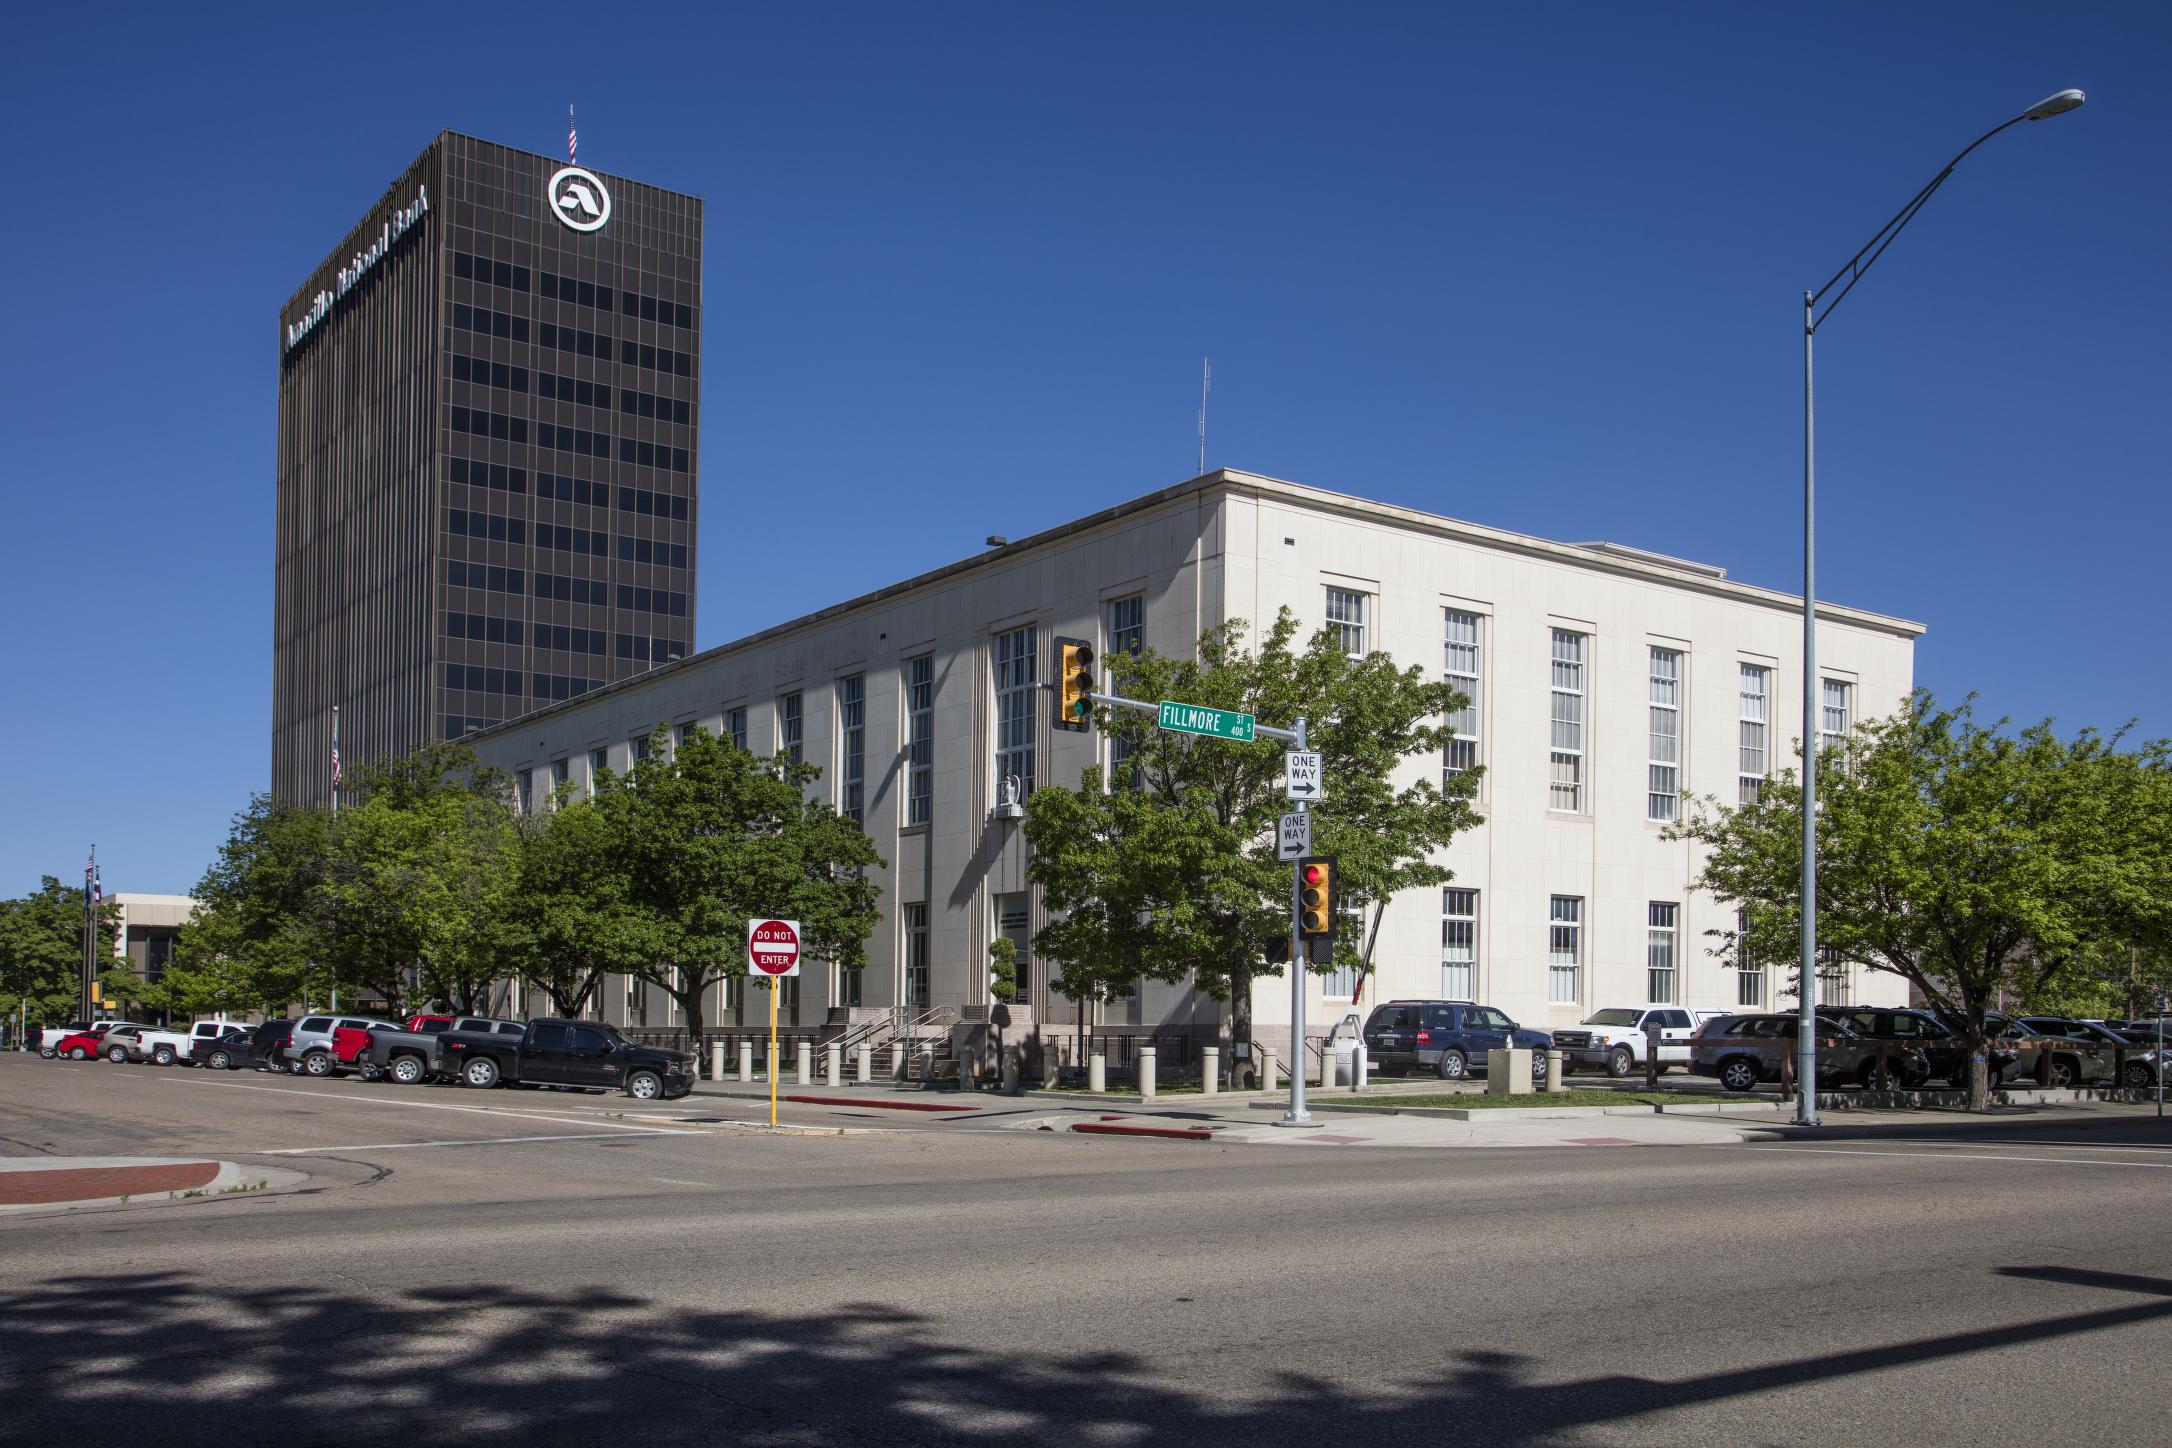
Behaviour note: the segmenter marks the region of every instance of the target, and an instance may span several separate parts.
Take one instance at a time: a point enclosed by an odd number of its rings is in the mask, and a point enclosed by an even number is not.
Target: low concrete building
[[[185,896],[118,892],[109,898],[119,912],[115,935],[116,956],[124,958],[139,978],[153,984],[160,980],[173,957],[175,941],[180,928],[194,918],[199,908],[194,898]]]
[[[1257,633],[1286,605],[1308,624],[1339,627],[1353,652],[1376,649],[1450,677],[1472,698],[1447,759],[1412,761],[1412,772],[1485,766],[1478,805],[1486,820],[1443,855],[1454,883],[1394,900],[1385,914],[1373,974],[1356,1000],[1348,976],[1313,979],[1306,1014],[1316,1031],[1383,998],[1440,996],[1484,1000],[1535,1027],[1570,1025],[1598,1006],[1659,1000],[1691,1007],[1771,1007],[1789,994],[1787,965],[1740,973],[1710,956],[1706,933],[1732,924],[1724,907],[1692,890],[1693,846],[1663,836],[1691,793],[1736,800],[1790,760],[1801,709],[1799,598],[1727,579],[1723,570],[1615,545],[1555,542],[1225,469],[915,577],[473,736],[482,760],[515,771],[528,806],[540,808],[557,782],[585,787],[599,769],[623,770],[654,727],[707,727],[762,753],[782,748],[823,766],[819,790],[868,829],[885,859],[882,917],[862,972],[810,969],[786,1018],[815,1025],[835,1007],[985,1006],[989,942],[1000,934],[1019,944],[1020,1016],[1067,1037],[1078,1023],[1029,945],[1043,918],[1018,825],[998,816],[1009,780],[1022,794],[1108,762],[1104,738],[1050,728],[1051,639],[1086,638],[1105,654],[1142,645],[1182,654],[1205,627],[1236,617]],[[1828,731],[1895,709],[1912,687],[1915,622],[1821,604],[1819,691]],[[1150,983],[1093,1016],[1104,1031],[1212,1025],[1225,1017],[1213,1000]],[[625,1025],[674,1026],[669,997],[617,980],[605,991],[607,1017]],[[1898,982],[1841,969],[1825,987],[1834,999],[1902,1003]],[[1287,1039],[1288,986],[1269,978],[1253,1004],[1260,1039]],[[711,1022],[754,1025],[761,1002],[715,1001]]]

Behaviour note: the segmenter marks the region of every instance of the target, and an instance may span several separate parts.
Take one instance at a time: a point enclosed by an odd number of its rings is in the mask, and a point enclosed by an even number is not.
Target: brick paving
[[[137,1196],[195,1189],[207,1185],[217,1176],[221,1166],[214,1161],[131,1166],[12,1170],[0,1173],[0,1206],[51,1204],[123,1196]]]

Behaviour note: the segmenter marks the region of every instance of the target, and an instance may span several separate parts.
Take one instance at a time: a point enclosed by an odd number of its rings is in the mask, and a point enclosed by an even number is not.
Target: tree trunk
[[[1232,1046],[1250,1043],[1253,1039],[1251,988],[1253,973],[1249,960],[1232,963],[1228,973]]]

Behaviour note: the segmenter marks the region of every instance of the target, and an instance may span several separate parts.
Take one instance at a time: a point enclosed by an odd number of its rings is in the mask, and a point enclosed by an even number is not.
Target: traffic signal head
[[[1299,861],[1299,934],[1308,939],[1330,939],[1335,935],[1337,916],[1337,862],[1331,857],[1311,857]]]
[[[1056,727],[1083,732],[1089,728],[1096,680],[1094,671],[1095,655],[1090,644],[1079,640],[1057,639],[1057,682],[1058,706]]]

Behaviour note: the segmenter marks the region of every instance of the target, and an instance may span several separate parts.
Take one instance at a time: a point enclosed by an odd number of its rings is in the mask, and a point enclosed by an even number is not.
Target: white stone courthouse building
[[[624,770],[654,728],[708,728],[761,753],[784,749],[823,767],[817,789],[863,824],[883,855],[881,919],[860,972],[812,963],[786,1002],[786,1020],[803,1028],[893,1008],[984,1016],[991,939],[1006,935],[1019,945],[1020,1013],[1053,1039],[1074,1038],[1081,1023],[1029,946],[1043,918],[1020,825],[998,816],[1005,782],[1070,785],[1107,759],[1102,735],[1052,729],[1053,638],[1088,639],[1103,656],[1142,645],[1181,655],[1204,628],[1237,617],[1254,637],[1286,606],[1309,626],[1337,625],[1354,653],[1377,649],[1448,676],[1472,699],[1447,758],[1410,761],[1411,771],[1485,766],[1477,805],[1485,820],[1444,853],[1452,883],[1394,899],[1357,1000],[1348,977],[1314,977],[1306,1010],[1313,1033],[1388,998],[1478,999],[1540,1029],[1570,1025],[1600,1006],[1669,1001],[1688,1007],[1784,1007],[1792,998],[1788,962],[1741,972],[1713,957],[1707,932],[1732,924],[1727,908],[1693,890],[1695,846],[1663,837],[1690,793],[1735,800],[1793,760],[1801,716],[1800,597],[1729,580],[1722,569],[1610,544],[1553,542],[1248,473],[1223,469],[976,555],[469,736],[483,762],[515,771],[525,807],[542,809],[559,782],[583,789],[599,769]],[[1917,623],[1838,605],[1820,605],[1818,688],[1826,732],[1893,711],[1911,690]],[[1159,1030],[1206,1038],[1228,1012],[1202,993],[1147,982],[1127,1000],[1091,1007],[1087,1027],[1118,1038]],[[669,996],[621,978],[608,983],[602,1016],[630,1028],[683,1025]],[[1821,999],[1904,1004],[1902,983],[1843,967],[1826,978]],[[767,1023],[764,993],[732,989],[709,1003],[708,1023],[730,1030]],[[1288,1041],[1287,981],[1264,978],[1252,1006],[1260,1040]]]

